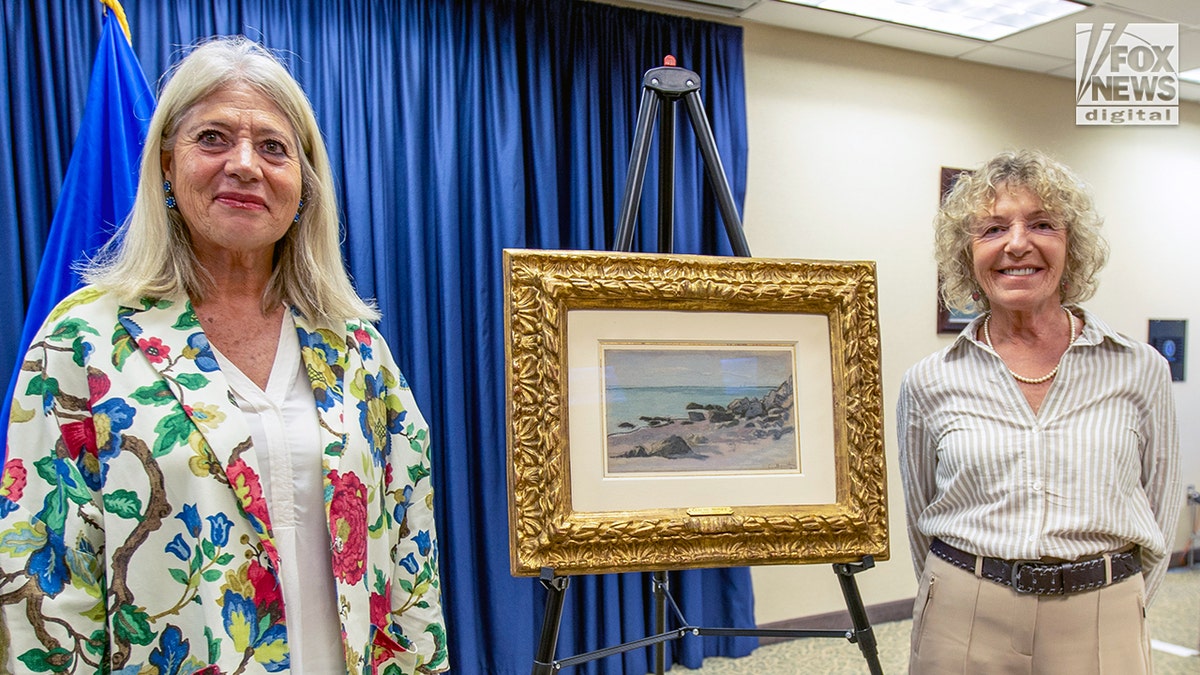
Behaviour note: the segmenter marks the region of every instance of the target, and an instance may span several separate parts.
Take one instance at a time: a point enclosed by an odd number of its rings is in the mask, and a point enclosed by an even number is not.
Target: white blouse
[[[346,672],[332,567],[331,549],[323,489],[322,449],[313,441],[320,436],[314,395],[301,360],[299,341],[290,311],[285,311],[278,346],[265,392],[214,347],[213,352],[248,423],[281,563],[282,592],[291,649],[290,672],[298,675]]]

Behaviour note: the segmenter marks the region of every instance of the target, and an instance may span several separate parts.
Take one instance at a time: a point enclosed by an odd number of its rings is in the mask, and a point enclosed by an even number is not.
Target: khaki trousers
[[[980,578],[929,553],[915,603],[909,668],[912,675],[1028,674],[1033,675],[1146,675],[1152,672],[1149,634],[1145,619],[1144,580],[1140,574],[1100,589],[1068,595],[1044,595],[1018,594],[1009,587]]]

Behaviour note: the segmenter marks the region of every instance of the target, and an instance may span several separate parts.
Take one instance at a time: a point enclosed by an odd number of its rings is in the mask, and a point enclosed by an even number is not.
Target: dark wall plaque
[[[1185,368],[1186,320],[1158,320],[1150,319],[1149,324],[1149,343],[1166,358],[1169,364],[1173,381],[1184,381]]]

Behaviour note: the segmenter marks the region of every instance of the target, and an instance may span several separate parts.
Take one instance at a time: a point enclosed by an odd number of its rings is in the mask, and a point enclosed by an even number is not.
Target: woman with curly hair
[[[914,565],[920,584],[914,610],[910,667],[912,673],[1149,673],[1151,665],[1144,609],[1162,581],[1182,501],[1176,421],[1167,363],[1153,348],[1119,334],[1078,303],[1091,299],[1108,252],[1089,191],[1070,169],[1038,151],[1004,152],[957,180],[935,218],[936,257],[946,306],[980,314],[944,349],[915,364],[903,378],[897,414],[900,459]]]

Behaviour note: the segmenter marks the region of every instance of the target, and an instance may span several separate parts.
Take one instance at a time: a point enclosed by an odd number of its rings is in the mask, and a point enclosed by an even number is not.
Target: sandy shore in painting
[[[684,419],[675,419],[658,425],[639,428],[625,433],[610,434],[607,438],[608,473],[676,472],[791,471],[799,469],[795,430],[791,427],[786,431],[762,429],[756,425],[739,420],[736,425]],[[671,447],[679,453],[668,457],[652,453],[665,447]],[[676,437],[685,443],[690,453],[685,452],[672,437]],[[639,447],[644,449],[647,456],[635,456]]]
[[[799,470],[799,455],[794,424],[793,381],[789,378],[762,397],[741,397],[725,404],[689,402],[680,412],[681,416],[655,416],[623,421],[617,426],[628,431],[610,433],[606,438],[607,474],[699,472],[710,473],[756,471],[784,472]]]

